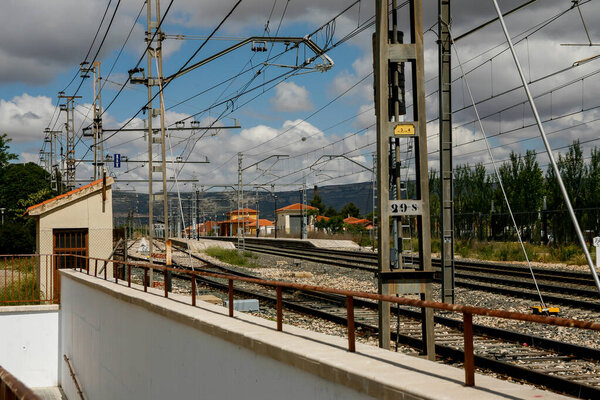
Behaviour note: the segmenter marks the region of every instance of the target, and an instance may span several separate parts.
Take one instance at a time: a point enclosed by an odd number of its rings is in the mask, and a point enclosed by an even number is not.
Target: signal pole
[[[377,190],[379,220],[378,227],[378,292],[385,295],[419,293],[422,300],[431,300],[433,275],[431,263],[431,248],[426,123],[422,12],[422,0],[410,0],[410,42],[403,45],[399,39],[403,36],[394,25],[394,31],[389,31],[389,19],[388,0],[377,0],[376,5],[376,32],[374,40],[375,106],[377,121]],[[400,140],[406,141],[415,151],[416,198],[390,200],[390,159],[399,162],[396,150]],[[401,259],[401,249],[390,247],[390,218],[400,219],[416,215],[419,240],[419,259],[408,268],[392,271],[392,257]],[[435,349],[433,325],[433,313],[431,309],[422,308],[422,318],[423,354],[432,361],[435,357]],[[400,113],[404,107],[404,95],[402,77],[403,63],[409,63],[411,68],[413,116],[412,121],[400,122]],[[390,349],[390,302],[379,302],[379,347]],[[393,0],[392,4],[395,13],[397,2]],[[392,183],[399,184],[395,178]]]
[[[55,131],[51,131],[48,127],[44,131],[45,137],[44,141],[50,145],[50,151],[46,159],[47,171],[49,172],[50,176],[51,189],[58,192],[58,164],[56,161],[56,135],[61,132]]]
[[[60,106],[61,111],[66,111],[66,121],[65,125],[66,131],[66,184],[67,191],[73,190],[75,186],[76,175],[75,158],[74,123],[74,100],[82,96],[68,96],[61,92],[58,97],[66,100],[66,104]]]
[[[439,121],[440,183],[441,191],[440,195],[441,211],[440,225],[441,239],[441,269],[442,277],[441,302],[453,304],[455,300],[454,261],[454,225],[453,202],[453,172],[452,149],[452,120],[451,97],[451,41],[450,32],[451,16],[450,12],[451,0],[438,0],[438,50],[439,72]]]
[[[102,176],[104,168],[103,140],[102,121],[101,117],[102,113],[101,88],[100,61],[95,61],[93,65],[93,83],[94,101],[93,105],[94,109],[93,129],[94,141],[94,180],[98,179]]]
[[[153,208],[155,200],[163,200],[163,221],[164,225],[163,236],[166,241],[169,227],[166,165],[165,132],[163,96],[160,96],[160,106],[157,110],[153,108],[154,86],[162,87],[162,42],[164,36],[160,29],[160,0],[155,0],[155,11],[153,20],[152,5],[152,0],[147,0],[146,4],[147,12],[147,21],[146,42],[148,47],[146,76],[140,79],[131,76],[136,73],[144,73],[143,68],[136,68],[129,71],[130,82],[143,84],[147,86],[148,94],[147,115],[148,165],[149,205],[148,219],[149,223],[149,248],[150,254],[149,261],[152,262],[154,227],[154,212]],[[154,173],[162,173],[162,194],[154,195],[153,178]],[[157,166],[153,165],[154,144],[160,145],[161,165]],[[153,129],[153,117],[160,117],[160,135],[155,135],[158,131]],[[156,77],[153,77],[153,61],[156,61]],[[151,268],[149,276],[151,284],[153,281],[153,271]]]
[[[104,169],[104,159],[102,135],[103,137],[101,114],[102,115],[100,61],[95,61],[91,67],[85,67],[89,64],[86,62],[81,63],[81,77],[85,79],[90,77],[89,73],[92,72],[93,76],[92,84],[93,94],[93,101],[92,105],[93,109],[93,120],[91,133],[89,133],[89,127],[83,129],[83,137],[92,137],[93,141],[94,157],[93,155],[94,177],[94,181],[102,177]]]

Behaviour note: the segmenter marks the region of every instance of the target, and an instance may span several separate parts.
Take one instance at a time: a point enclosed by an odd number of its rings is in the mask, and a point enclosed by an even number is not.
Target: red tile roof
[[[324,216],[320,215],[316,217],[316,220],[318,221],[325,220],[323,221],[327,221],[331,218]]]
[[[316,209],[318,208],[307,205],[303,205],[300,203],[297,203],[289,205],[288,206],[277,209],[276,211],[293,210],[301,210],[305,209],[310,210],[318,210]]]
[[[272,221],[265,219],[259,219],[259,225],[260,227],[269,226],[274,226],[274,224]],[[256,225],[255,221],[254,220],[247,225],[250,227],[255,227]]]
[[[26,211],[26,214],[30,211],[36,208],[41,206],[52,202],[65,197],[72,195],[85,189],[96,185],[100,183],[102,183],[103,179],[100,179],[81,187],[65,193],[50,199],[44,201],[44,202],[28,207]]]
[[[243,209],[234,210],[227,213],[228,214],[232,214],[249,213],[257,213],[257,210],[246,208],[241,208]]]
[[[361,219],[353,217],[349,217],[343,220],[343,222],[347,224],[370,224],[371,222],[370,220],[366,219]]]

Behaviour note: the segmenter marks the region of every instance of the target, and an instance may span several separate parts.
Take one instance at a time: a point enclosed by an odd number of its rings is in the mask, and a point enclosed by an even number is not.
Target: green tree
[[[557,162],[558,169],[574,209],[582,208],[585,203],[586,180],[586,176],[589,176],[589,168],[586,174],[586,167],[583,158],[583,153],[578,139],[572,143],[565,155],[559,154],[559,158]],[[546,185],[547,203],[548,209],[552,211],[551,224],[551,229],[557,243],[563,243],[570,242],[575,240],[575,233],[566,210],[566,205],[557,182],[556,176],[550,164],[546,174]]]
[[[533,240],[533,231],[538,218],[538,212],[541,208],[543,200],[544,188],[544,182],[543,173],[536,159],[536,155],[534,151],[528,150],[524,156],[511,151],[510,161],[506,162],[499,167],[499,172],[502,179],[508,200],[515,217],[515,221],[522,236],[526,240]],[[505,226],[512,226],[512,223],[508,217],[508,210],[501,192],[501,188],[497,184],[495,198],[498,203],[497,209],[501,210],[505,215],[502,220]]]
[[[349,217],[361,218],[360,217],[360,209],[352,202],[350,202],[343,206],[340,212],[340,216],[342,216],[342,219]]]
[[[326,229],[331,233],[337,233],[342,231],[344,227],[343,219],[345,219],[340,215],[335,215],[337,216],[330,217],[326,224]]]
[[[6,208],[4,223],[0,228],[0,253],[8,254],[21,253],[31,253],[35,251],[35,220],[23,217],[26,208],[50,198],[55,194],[51,192],[47,179],[49,175],[42,168],[33,163],[21,164],[13,164],[9,162],[18,158],[16,155],[10,152],[8,144],[11,140],[5,135],[0,135],[0,207]]]
[[[590,161],[587,167],[584,187],[586,188],[584,195],[584,208],[589,210],[585,221],[585,229],[589,229],[593,231],[597,234],[600,233],[600,214],[598,208],[600,205],[600,149],[594,147],[591,151]]]
[[[330,206],[325,210],[324,215],[327,217],[333,217],[338,215],[338,212],[331,206]]]
[[[12,221],[23,208],[19,205],[19,201],[29,199],[29,196],[42,190],[47,189],[43,193],[45,198],[40,198],[40,202],[56,195],[50,191],[48,180],[48,173],[36,164],[31,163],[25,164],[9,164],[0,177],[0,202],[8,211],[8,216]]]
[[[318,213],[321,215],[325,212],[326,206],[322,199],[319,195],[315,193],[313,199],[309,202],[312,207],[314,207],[318,208]]]
[[[10,160],[15,160],[19,157],[17,155],[10,152],[8,144],[11,140],[11,139],[7,137],[7,134],[0,134],[0,172],[9,165]]]

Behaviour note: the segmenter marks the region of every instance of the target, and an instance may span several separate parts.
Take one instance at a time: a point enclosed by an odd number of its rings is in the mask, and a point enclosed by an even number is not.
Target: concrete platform
[[[234,250],[235,246],[233,242],[206,239],[192,240],[194,239],[171,238],[172,243],[179,246],[186,247],[189,242],[189,248],[194,252],[202,252],[210,247],[216,247]]]
[[[79,320],[75,308],[86,314],[90,309],[79,303],[83,294],[98,306],[92,308],[99,311],[99,316],[84,314],[87,319],[94,320],[95,329],[109,329],[110,319],[105,320],[110,304],[120,304],[116,321],[129,321],[126,316],[144,314],[140,308],[154,320],[158,318],[167,319],[170,333],[163,343],[157,342],[156,336],[151,338],[155,351],[166,348],[171,352],[178,353],[177,344],[188,347],[193,343],[182,343],[172,340],[179,326],[193,328],[197,333],[190,337],[205,336],[203,343],[209,349],[224,341],[234,345],[235,350],[232,355],[210,359],[195,358],[184,349],[180,352],[193,359],[195,363],[207,363],[211,369],[219,369],[219,364],[229,361],[238,367],[231,370],[225,386],[218,386],[225,398],[233,392],[244,398],[261,398],[256,390],[264,390],[274,395],[278,387],[268,386],[260,380],[269,378],[269,370],[259,368],[260,361],[284,371],[285,381],[281,383],[276,371],[271,373],[273,381],[283,385],[282,394],[289,387],[289,398],[332,398],[427,399],[565,399],[569,398],[524,385],[516,384],[477,374],[475,387],[464,387],[464,370],[363,344],[356,343],[356,353],[348,353],[346,338],[322,334],[284,324],[283,332],[277,332],[275,322],[236,312],[234,318],[228,317],[226,308],[202,302],[196,307],[190,306],[190,297],[172,294],[168,300],[161,296],[161,291],[153,290],[149,293],[95,278],[74,271],[60,270],[65,294],[73,297],[72,304],[63,303],[63,320]],[[208,392],[214,382],[201,382],[203,374],[195,374],[196,384]],[[311,378],[325,389],[315,392],[312,387],[298,386],[300,382],[309,382]],[[128,338],[127,326],[121,324],[118,331],[122,338]],[[254,368],[244,368],[244,357],[251,357]],[[150,332],[147,327],[137,327],[138,336]],[[317,393],[309,397],[302,397],[302,390]],[[127,306],[140,311],[128,315]],[[121,343],[121,350],[127,349],[127,343]],[[125,372],[129,366],[118,364]],[[72,338],[86,338],[78,334]],[[89,331],[92,338],[96,331]],[[94,363],[91,353],[88,358]],[[113,356],[123,357],[117,352]],[[239,381],[244,382],[240,390]],[[206,398],[217,398],[207,394]],[[170,382],[165,377],[162,382]]]
[[[66,396],[61,387],[42,387],[40,388],[32,388],[35,394],[36,394],[43,400],[67,400]]]

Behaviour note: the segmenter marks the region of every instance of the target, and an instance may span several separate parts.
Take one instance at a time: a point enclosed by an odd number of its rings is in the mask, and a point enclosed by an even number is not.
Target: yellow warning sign
[[[396,124],[394,128],[394,135],[415,135],[415,128],[413,124]]]

